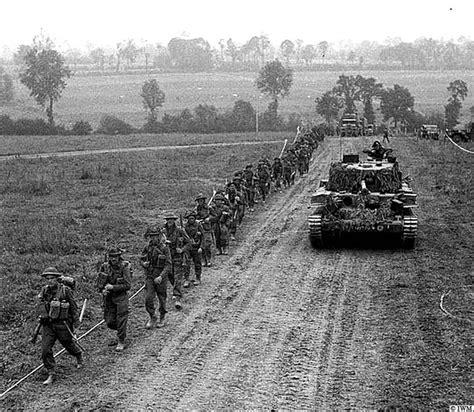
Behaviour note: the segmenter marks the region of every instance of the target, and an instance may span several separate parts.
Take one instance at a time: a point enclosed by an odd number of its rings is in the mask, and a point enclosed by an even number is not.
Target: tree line
[[[336,45],[324,40],[312,44],[306,43],[301,39],[287,39],[278,44],[273,44],[266,35],[253,36],[242,44],[238,44],[231,38],[219,40],[218,47],[213,47],[205,38],[172,38],[166,45],[130,39],[117,42],[113,47],[90,47],[88,51],[77,49],[68,49],[63,52],[66,62],[76,71],[90,71],[115,72],[140,69],[149,70],[205,71],[212,70],[255,70],[264,66],[266,62],[279,59],[287,65],[299,70],[330,70],[374,68],[401,69],[474,69],[474,41],[463,37],[456,41],[421,38],[411,42],[404,42],[399,39],[390,39],[384,44],[372,41]],[[11,62],[18,65],[23,64],[24,58],[31,46],[21,44],[14,53]]]
[[[258,114],[250,103],[242,100],[237,101],[231,111],[220,114],[215,106],[202,103],[192,110],[186,109],[176,115],[164,114],[161,121],[158,121],[157,110],[163,106],[166,96],[155,78],[145,81],[140,92],[144,107],[148,114],[147,122],[140,131],[111,115],[102,117],[97,133],[124,134],[135,132],[187,132],[208,133],[258,130],[259,126],[263,130],[293,130],[304,120],[295,112],[286,120],[278,115],[279,100],[289,95],[293,80],[294,69],[284,65],[278,60],[268,61],[259,71],[254,85],[260,92],[268,96],[271,100],[266,111]],[[0,134],[90,134],[93,130],[89,123],[85,121],[77,122],[71,130],[55,126],[54,117],[54,103],[60,98],[72,72],[63,55],[56,50],[49,38],[36,37],[24,56],[23,65],[19,77],[37,103],[44,108],[48,121],[21,119],[15,122],[7,116],[0,117]],[[334,87],[315,100],[317,113],[325,119],[327,128],[331,129],[338,120],[342,109],[347,113],[353,113],[358,111],[357,103],[362,106],[363,115],[369,124],[375,124],[376,120],[374,101],[378,101],[384,121],[392,122],[395,127],[401,125],[413,129],[426,122],[426,117],[414,110],[414,99],[409,90],[402,86],[395,84],[393,88],[386,88],[374,78],[366,78],[360,75],[340,75]],[[467,84],[461,80],[455,80],[448,85],[450,96],[445,108],[445,124],[449,127],[454,127],[458,121],[462,102],[468,94]],[[12,82],[4,71],[0,70],[0,97],[13,98]]]

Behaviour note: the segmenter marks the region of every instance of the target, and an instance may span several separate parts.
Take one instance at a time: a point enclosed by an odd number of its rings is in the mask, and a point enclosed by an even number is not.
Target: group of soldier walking
[[[225,187],[215,190],[210,200],[202,192],[195,197],[195,208],[185,214],[185,224],[174,212],[164,215],[165,225],[151,225],[144,234],[147,241],[139,258],[145,277],[145,309],[149,317],[145,327],[149,329],[164,327],[167,310],[168,284],[172,285],[172,296],[175,308],[180,311],[183,307],[184,289],[202,284],[202,267],[213,266],[213,251],[220,255],[228,255],[230,241],[235,240],[237,228],[241,224],[247,210],[253,211],[256,203],[265,202],[271,190],[279,191],[294,184],[296,173],[302,176],[309,171],[309,163],[313,152],[317,147],[319,138],[307,132],[297,137],[291,146],[271,163],[265,158],[260,159],[255,170],[250,163],[244,170],[236,172],[232,178],[227,180]],[[76,357],[78,369],[83,367],[82,351],[73,332],[78,323],[79,311],[73,295],[73,285],[67,285],[61,273],[54,266],[43,271],[42,275],[46,282],[39,295],[41,309],[40,322],[42,326],[42,359],[49,376],[43,383],[49,386],[54,380],[54,368],[53,345],[57,339],[70,354]],[[129,292],[132,282],[131,263],[124,259],[120,248],[110,248],[108,252],[106,261],[100,265],[95,284],[96,291],[102,295],[105,323],[111,329],[116,331],[117,339],[111,343],[119,353],[125,349],[129,311]],[[158,301],[158,315],[155,306],[156,296]],[[194,278],[191,282],[191,271],[194,267]]]

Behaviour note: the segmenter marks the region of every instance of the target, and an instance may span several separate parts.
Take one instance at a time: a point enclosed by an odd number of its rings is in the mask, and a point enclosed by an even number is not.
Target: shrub
[[[15,123],[9,116],[5,115],[1,115],[0,118],[0,135],[10,135],[14,134],[14,129]]]
[[[114,116],[108,115],[104,115],[100,120],[99,127],[96,132],[109,135],[122,134],[130,134],[134,132],[134,128],[129,124],[121,120]]]
[[[93,131],[92,127],[89,122],[81,120],[82,121],[77,121],[73,126],[71,130],[71,134],[74,135],[80,135],[78,136],[88,135]]]
[[[57,134],[56,128],[48,124],[45,120],[41,119],[34,119],[20,118],[15,122],[13,134],[18,135],[48,135]]]

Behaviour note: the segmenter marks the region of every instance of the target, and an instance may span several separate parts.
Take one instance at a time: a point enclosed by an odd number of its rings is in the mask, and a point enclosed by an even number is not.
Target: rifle
[[[66,327],[73,340],[79,348],[83,351],[85,351],[85,349],[79,344],[77,336],[73,333],[66,321],[63,321],[63,323]]]
[[[210,205],[214,199],[217,192],[214,188],[213,190],[213,194],[208,203],[208,206],[210,206]]]
[[[36,343],[37,339],[41,329],[41,322],[38,318],[38,322],[36,327],[30,339],[30,342],[34,344]]]

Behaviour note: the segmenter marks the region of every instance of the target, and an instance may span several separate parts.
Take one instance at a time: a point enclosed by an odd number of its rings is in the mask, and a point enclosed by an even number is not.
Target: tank
[[[414,248],[417,236],[417,218],[414,211],[417,206],[417,196],[410,187],[407,179],[403,179],[396,158],[392,156],[382,160],[374,160],[369,157],[366,161],[359,161],[359,155],[345,155],[342,162],[333,163],[330,168],[328,180],[322,180],[318,189],[312,195],[309,207],[312,211],[308,218],[309,239],[313,247],[320,248],[336,243],[343,238],[354,237],[388,238],[395,239],[396,243],[405,248]]]

